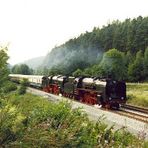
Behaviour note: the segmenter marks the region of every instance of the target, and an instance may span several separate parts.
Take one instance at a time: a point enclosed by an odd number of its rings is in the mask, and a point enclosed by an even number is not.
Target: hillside
[[[114,48],[125,53],[130,52],[134,55],[135,55],[140,49],[143,53],[148,45],[148,17],[142,18],[140,15],[139,17],[132,20],[131,19],[127,19],[123,22],[118,21],[114,21],[106,26],[104,26],[100,29],[101,28],[94,28],[92,32],[87,32],[83,34],[82,34],[77,38],[71,39],[62,45],[54,48],[45,58],[43,62],[42,67],[57,69],[60,69],[61,73],[68,74],[70,74],[79,68],[80,69],[82,70],[95,64],[100,62],[100,58],[102,57],[102,54],[110,49]]]
[[[72,39],[60,46],[53,49],[45,58],[43,64],[43,66],[50,68],[57,66],[58,67],[63,67],[70,70],[69,71],[70,73],[72,72],[79,67],[82,69],[83,69],[95,63],[96,61],[96,60],[102,52],[102,50],[99,44],[99,42],[94,46],[93,42],[88,43],[87,40],[90,40],[87,38],[90,38],[90,33],[86,32],[85,35],[82,35],[78,38]],[[81,38],[83,39],[85,40],[81,40]]]
[[[45,57],[43,56],[39,57],[38,57],[31,59],[28,60],[23,62],[23,64],[25,64],[29,66],[30,68],[35,69],[41,65],[42,64]]]

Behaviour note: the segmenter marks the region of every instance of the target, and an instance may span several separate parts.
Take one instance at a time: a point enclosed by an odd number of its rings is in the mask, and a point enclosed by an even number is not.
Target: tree
[[[33,70],[29,68],[26,64],[22,64],[20,65],[14,65],[12,69],[12,73],[16,74],[20,74],[29,75],[33,73]]]
[[[50,75],[58,75],[62,74],[61,67],[59,66],[55,66],[51,68],[48,73]]]
[[[132,81],[140,81],[144,79],[143,75],[144,77],[144,72],[143,59],[143,55],[141,50],[136,53],[136,57],[133,63],[130,64],[128,68],[128,72],[129,80]]]
[[[22,95],[26,93],[27,86],[29,86],[29,84],[28,79],[26,79],[24,78],[21,82],[20,89],[19,87],[18,94],[21,95]]]
[[[129,50],[125,55],[125,58],[124,59],[126,67],[128,67],[130,63],[132,63],[134,61],[134,57]]]
[[[147,47],[144,53],[144,79],[147,79],[148,81],[148,47]]]
[[[7,47],[0,47],[0,92],[1,92],[4,85],[4,83],[8,78],[8,69],[7,64],[8,66],[7,62],[8,58],[7,51]]]
[[[83,74],[82,70],[78,69],[74,72],[73,73],[72,75],[75,77],[82,76]]]
[[[106,76],[112,75],[110,76],[114,79],[122,80],[126,78],[126,70],[127,72],[124,60],[124,54],[116,49],[110,49],[109,51],[105,52],[102,60],[100,64],[100,69],[104,69],[102,70],[104,71]]]

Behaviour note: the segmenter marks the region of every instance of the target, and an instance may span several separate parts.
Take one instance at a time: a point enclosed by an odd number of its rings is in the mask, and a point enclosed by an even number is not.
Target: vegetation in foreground
[[[128,83],[127,86],[127,99],[128,97],[127,103],[139,106],[146,107],[148,108],[148,83]]]
[[[137,138],[132,135],[124,129],[113,132],[113,127],[109,128],[100,120],[96,123],[90,122],[86,114],[79,109],[72,110],[71,105],[66,102],[61,102],[57,104],[52,102],[50,102],[45,99],[30,94],[20,95],[17,93],[12,93],[5,98],[1,97],[0,116],[0,144],[4,147],[131,147],[145,147],[148,143],[144,142],[144,137]]]

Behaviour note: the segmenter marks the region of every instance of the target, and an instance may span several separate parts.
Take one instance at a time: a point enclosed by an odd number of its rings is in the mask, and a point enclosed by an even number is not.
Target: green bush
[[[24,78],[23,78],[20,83],[22,86],[27,86],[25,87],[29,86],[29,84],[28,79]]]
[[[22,95],[26,93],[27,85],[28,87],[29,83],[27,79],[23,79],[20,83],[21,84],[19,89],[18,92],[19,95]]]
[[[16,84],[12,82],[9,81],[5,83],[4,90],[3,88],[4,93],[8,93],[12,91],[15,91],[17,88]]]
[[[26,93],[26,87],[24,86],[20,86],[20,88],[18,90],[18,94],[21,95],[22,95]]]
[[[23,128],[23,124],[22,120],[23,121],[25,117],[20,113],[19,112],[18,110],[17,112],[17,107],[11,104],[12,103],[5,103],[7,102],[3,103],[3,105],[0,109],[0,145],[7,145],[5,144],[10,143],[16,140],[20,132]]]
[[[125,130],[120,130],[113,132],[113,127],[109,128],[99,119],[97,123],[91,122],[88,118],[86,114],[80,109],[72,109],[71,104],[64,102],[54,103],[40,97],[28,94],[22,95],[15,94],[11,94],[3,106],[0,110],[0,115],[1,121],[0,119],[1,130],[0,128],[1,145],[4,147],[23,147],[21,148],[30,147],[87,147],[85,148],[94,147],[138,147],[136,146],[142,147],[145,143],[132,135],[124,129]]]

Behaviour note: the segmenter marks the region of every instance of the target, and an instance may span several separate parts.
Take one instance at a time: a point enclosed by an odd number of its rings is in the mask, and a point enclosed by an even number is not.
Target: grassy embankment
[[[148,108],[148,83],[127,83],[127,96],[128,100],[127,103],[134,105],[140,106]]]
[[[2,96],[0,102],[1,100],[0,111],[0,145],[4,147],[23,147],[21,148],[35,147],[89,147],[146,147],[148,143],[144,142],[142,135],[137,138],[132,135],[124,129],[113,132],[112,128],[108,129],[106,125],[100,121],[96,123],[91,122],[88,118],[86,114],[85,114],[79,109],[72,110],[71,105],[66,102],[61,102],[57,104],[48,101],[40,97],[29,94],[22,95],[18,95],[18,93],[13,93],[6,97]]]

